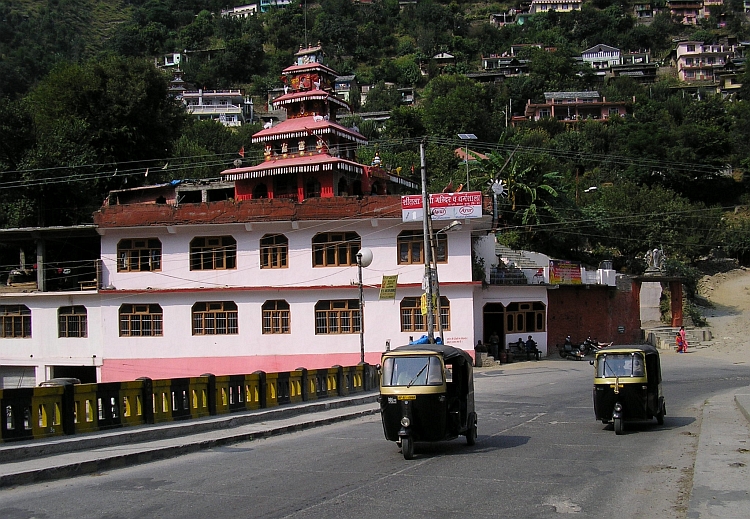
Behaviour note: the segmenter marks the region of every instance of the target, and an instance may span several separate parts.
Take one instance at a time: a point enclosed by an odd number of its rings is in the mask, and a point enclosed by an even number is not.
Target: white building
[[[200,89],[196,91],[184,91],[181,95],[182,100],[190,114],[199,120],[215,120],[228,127],[235,127],[240,126],[250,119],[252,115],[252,103],[249,97],[244,95],[241,90],[204,90]]]
[[[552,11],[563,12],[563,13],[581,10],[582,0],[531,0],[530,14],[534,14],[543,12]]]
[[[599,44],[583,51],[581,55],[583,62],[588,64],[592,69],[598,73],[603,74],[614,66],[621,64],[621,51],[616,48],[602,44]]]

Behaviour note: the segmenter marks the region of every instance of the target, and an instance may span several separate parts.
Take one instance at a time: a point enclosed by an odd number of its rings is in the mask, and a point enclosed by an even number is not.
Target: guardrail
[[[379,384],[376,367],[365,363],[351,366],[311,370],[300,368],[294,371],[273,373],[258,371],[252,374],[222,375],[205,374],[198,377],[153,380],[147,377],[133,381],[12,389],[0,389],[0,404],[2,411],[0,442],[18,441],[98,431],[128,426],[169,422],[271,407],[352,394],[376,389]]]

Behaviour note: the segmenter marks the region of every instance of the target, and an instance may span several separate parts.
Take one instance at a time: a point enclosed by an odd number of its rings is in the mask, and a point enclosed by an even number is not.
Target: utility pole
[[[425,146],[424,140],[420,144],[421,180],[422,187],[423,217],[423,246],[425,270],[425,275],[424,282],[426,295],[427,333],[429,343],[434,344],[434,318],[432,301],[433,297],[432,283],[431,236],[430,234],[431,226],[428,221],[431,217],[431,210],[429,204],[429,195],[427,191],[426,169]]]

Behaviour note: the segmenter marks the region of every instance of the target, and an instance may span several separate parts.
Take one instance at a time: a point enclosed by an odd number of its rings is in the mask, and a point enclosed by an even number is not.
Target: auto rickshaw
[[[639,345],[623,347],[611,347],[595,352],[595,359],[590,362],[595,368],[593,399],[596,418],[606,424],[613,423],[615,434],[620,435],[624,432],[624,422],[649,420],[655,417],[659,425],[663,425],[666,408],[661,385],[662,380],[659,353],[657,349],[649,345]]]
[[[384,433],[387,440],[397,442],[405,459],[412,459],[414,455],[414,442],[432,442],[453,439],[464,435],[468,445],[474,445],[477,437],[477,418],[474,405],[473,362],[471,356],[463,350],[448,345],[436,344],[411,344],[396,348],[383,354],[381,364],[381,382],[379,402]]]

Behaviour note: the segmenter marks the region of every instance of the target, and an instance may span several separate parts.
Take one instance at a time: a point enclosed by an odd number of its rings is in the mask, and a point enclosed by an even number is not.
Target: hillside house
[[[552,118],[565,123],[573,123],[583,120],[605,120],[614,116],[625,116],[627,112],[627,103],[608,101],[597,92],[593,91],[585,91],[583,92],[544,92],[545,102],[541,103],[532,103],[530,99],[525,108],[524,116],[526,120],[536,121],[546,118]]]

